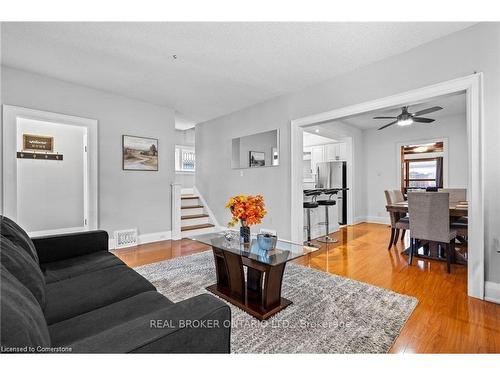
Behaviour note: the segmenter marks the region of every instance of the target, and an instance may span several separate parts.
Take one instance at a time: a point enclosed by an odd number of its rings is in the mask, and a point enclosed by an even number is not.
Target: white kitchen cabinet
[[[325,146],[324,144],[325,152],[325,160],[323,161],[331,161],[335,160],[335,152],[336,152],[335,148],[336,144],[326,144]]]
[[[324,146],[325,148],[325,161],[329,161],[346,160],[347,153],[346,148],[346,143],[331,143],[333,144],[328,144]]]
[[[316,175],[317,167],[317,163],[325,161],[325,147],[322,145],[318,146],[315,146],[311,147],[311,165],[312,173]]]
[[[343,142],[338,144],[339,148],[339,154],[338,152],[339,158],[339,160],[343,160],[343,161],[347,160],[347,143]]]

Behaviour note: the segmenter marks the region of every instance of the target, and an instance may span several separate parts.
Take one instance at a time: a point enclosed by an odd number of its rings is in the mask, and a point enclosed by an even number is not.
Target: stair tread
[[[192,215],[187,215],[181,216],[181,220],[184,219],[192,219],[208,217],[210,216],[207,214],[194,214]]]
[[[210,228],[216,226],[213,224],[200,224],[198,225],[194,225],[181,227],[181,231],[195,230],[198,229]]]
[[[205,206],[201,205],[191,205],[187,206],[181,206],[181,209],[185,209],[198,208],[202,208]]]
[[[192,196],[184,195],[186,196],[181,196],[181,199],[199,199],[199,197],[197,196]]]

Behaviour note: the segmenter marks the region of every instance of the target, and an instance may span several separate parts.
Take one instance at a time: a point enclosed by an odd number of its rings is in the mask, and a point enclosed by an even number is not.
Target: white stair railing
[[[171,211],[172,215],[171,220],[172,234],[171,236],[172,240],[177,240],[181,239],[181,184],[172,183],[171,186],[172,195],[171,198],[171,207],[172,207]]]

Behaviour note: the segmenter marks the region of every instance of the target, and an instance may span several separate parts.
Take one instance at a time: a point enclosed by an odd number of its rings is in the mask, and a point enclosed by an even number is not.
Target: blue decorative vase
[[[240,236],[244,244],[249,243],[250,243],[250,227],[246,225],[246,222],[242,221],[241,223],[240,232]]]
[[[257,241],[260,249],[266,252],[275,248],[277,240],[277,238],[278,237],[267,234],[258,234],[257,237]]]

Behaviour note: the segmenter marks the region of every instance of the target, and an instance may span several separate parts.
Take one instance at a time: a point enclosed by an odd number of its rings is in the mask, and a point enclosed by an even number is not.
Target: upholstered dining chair
[[[465,188],[447,188],[441,189],[441,188],[437,190],[440,192],[445,192],[449,193],[449,202],[456,202],[467,201],[466,190]]]
[[[405,201],[405,198],[401,190],[397,189],[396,190],[392,190],[393,194],[393,199],[395,199],[396,200],[392,203],[397,203]]]
[[[450,273],[451,269],[451,260],[455,250],[454,245],[454,240],[458,233],[450,227],[449,206],[449,193],[441,192],[428,192],[424,193],[414,192],[408,194],[408,210],[411,220],[409,221],[410,237],[410,245],[409,264],[411,265],[414,254],[418,248],[418,241],[430,241],[438,243],[445,249],[447,262],[447,272]]]
[[[450,194],[449,203],[455,202],[454,203],[458,202],[467,201],[467,190],[464,188],[447,188],[445,189],[439,189],[440,192],[447,192]],[[466,238],[468,234],[468,217],[465,216],[457,219],[451,223],[451,227],[457,231],[457,235],[463,238]]]
[[[401,240],[403,240],[406,232],[409,228],[409,222],[408,217],[395,212],[389,212],[391,225],[391,233],[390,240],[388,246],[388,250],[390,250],[392,246],[397,244],[398,239],[400,230],[402,230]],[[404,199],[403,194],[398,190],[384,190],[387,205],[397,203],[405,200]],[[398,191],[401,195],[397,195]]]

